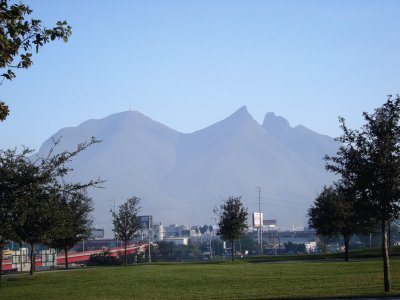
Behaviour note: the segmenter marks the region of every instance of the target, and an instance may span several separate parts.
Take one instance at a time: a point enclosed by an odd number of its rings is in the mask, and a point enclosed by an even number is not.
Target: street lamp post
[[[152,262],[151,257],[151,226],[149,221],[148,241],[148,247],[149,263],[151,263]]]

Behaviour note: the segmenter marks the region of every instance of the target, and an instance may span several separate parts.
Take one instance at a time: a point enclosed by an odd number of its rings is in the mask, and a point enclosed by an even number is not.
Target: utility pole
[[[262,218],[263,219],[261,211],[261,189],[262,188],[258,187],[258,195],[259,213],[259,232],[258,230],[259,236],[259,241],[260,251],[260,255],[263,255],[263,240],[262,236],[263,232],[262,231],[263,222]]]
[[[150,216],[149,218],[149,226],[148,230],[149,228],[148,235],[148,247],[149,263],[151,263],[152,262],[151,257],[151,231]]]
[[[213,258],[212,251],[212,232],[210,232],[210,260],[214,259]]]
[[[110,201],[113,201],[113,208],[110,209],[111,213],[112,211],[113,219],[113,224],[115,220],[116,208],[116,202],[115,198]],[[115,247],[118,247],[117,242],[116,233],[114,230],[114,237],[115,243]]]

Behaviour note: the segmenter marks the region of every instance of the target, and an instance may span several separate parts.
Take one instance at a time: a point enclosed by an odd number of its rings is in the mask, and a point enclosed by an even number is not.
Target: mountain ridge
[[[88,120],[75,127],[63,128],[43,143],[39,150],[39,154],[45,154],[54,139],[61,139],[58,151],[71,150],[79,143],[93,136],[103,141],[86,150],[70,164],[75,169],[69,178],[78,182],[100,177],[107,180],[104,189],[90,191],[95,202],[95,225],[104,228],[109,232],[111,227],[110,203],[111,199],[117,199],[119,204],[132,195],[142,198],[142,214],[153,214],[155,222],[197,224],[214,223],[212,209],[230,195],[242,195],[244,204],[249,208],[249,213],[257,209],[254,199],[254,191],[257,186],[261,187],[265,197],[263,208],[265,218],[276,219],[281,226],[305,225],[305,215],[315,196],[321,189],[324,184],[328,184],[333,180],[333,176],[324,170],[321,154],[333,154],[337,149],[337,143],[327,136],[319,134],[302,126],[291,127],[287,120],[272,113],[267,113],[263,123],[259,124],[249,113],[246,107],[242,106],[228,117],[205,128],[189,133],[181,133],[138,112],[123,112],[100,119]]]

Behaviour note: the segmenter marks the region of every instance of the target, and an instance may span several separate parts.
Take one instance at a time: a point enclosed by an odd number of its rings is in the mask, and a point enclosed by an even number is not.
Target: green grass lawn
[[[16,280],[10,280],[5,277],[0,290],[0,299],[208,299],[255,299],[278,298],[306,298],[372,296],[388,295],[383,293],[382,264],[381,260],[370,260],[368,261],[354,261],[347,263],[336,261],[299,263],[295,262],[275,263],[250,263],[246,262],[205,264],[195,263],[140,265],[128,267],[102,267],[56,272],[41,272],[31,277],[26,275],[16,277]],[[400,295],[400,259],[391,259],[393,292],[389,295]]]
[[[244,260],[246,261],[251,262],[270,262],[279,261],[302,260],[321,260],[344,259],[344,252],[338,252],[336,253],[332,253],[322,254],[324,253],[316,254],[306,254],[290,255],[268,256],[250,256]],[[382,257],[382,250],[379,248],[374,248],[370,249],[369,248],[365,249],[351,250],[349,254],[350,259],[370,259],[374,258],[379,259]],[[391,247],[389,253],[392,258],[400,257],[400,246],[394,246],[396,247]]]

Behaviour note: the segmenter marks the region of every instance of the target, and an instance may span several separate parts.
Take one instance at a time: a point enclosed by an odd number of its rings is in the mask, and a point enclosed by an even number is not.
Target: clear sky
[[[0,123],[0,149],[23,145],[37,149],[45,139],[63,127],[76,126],[87,119],[100,118],[132,108],[181,132],[191,132],[205,127],[226,117],[244,104],[256,120],[262,122],[265,113],[271,111],[288,119],[292,126],[301,124],[315,131],[333,136],[339,135],[337,116],[345,117],[351,127],[359,127],[362,122],[361,113],[380,106],[386,99],[386,95],[400,93],[400,27],[398,23],[400,12],[400,1],[337,1],[204,0],[167,0],[118,1],[88,0],[25,0],[34,11],[33,17],[40,18],[49,28],[58,20],[67,20],[72,27],[73,35],[68,43],[54,42],[47,45],[34,57],[34,66],[28,70],[19,70],[14,82],[6,82],[0,87],[2,100],[9,104],[11,113],[6,122]]]

